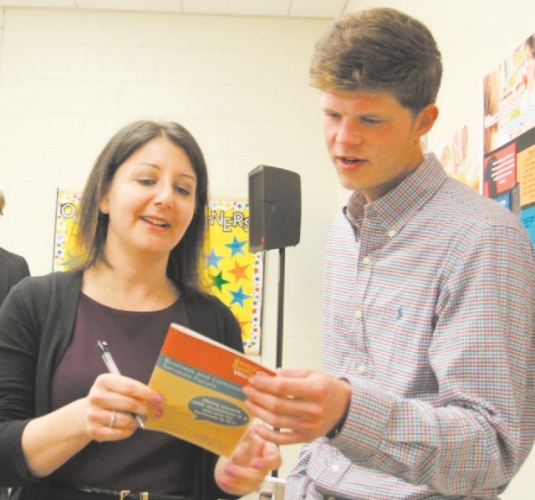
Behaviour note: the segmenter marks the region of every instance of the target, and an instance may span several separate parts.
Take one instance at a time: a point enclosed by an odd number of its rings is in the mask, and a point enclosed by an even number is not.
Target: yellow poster
[[[521,206],[532,205],[535,203],[535,146],[531,146],[517,154],[517,173],[518,181],[520,184],[520,202]]]
[[[210,200],[207,215],[208,234],[206,241],[203,267],[206,274],[205,279],[211,293],[219,298],[230,308],[241,327],[244,349],[247,354],[260,354],[260,333],[263,279],[263,252],[250,253],[248,240],[249,224],[249,210],[248,203],[244,201]],[[81,253],[81,246],[76,219],[76,215],[81,198],[80,191],[58,189],[53,271],[65,271],[76,265]]]

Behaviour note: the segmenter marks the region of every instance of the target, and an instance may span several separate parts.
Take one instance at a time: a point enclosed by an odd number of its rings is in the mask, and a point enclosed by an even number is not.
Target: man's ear
[[[421,137],[428,133],[433,126],[438,116],[439,112],[437,106],[434,104],[430,104],[421,110],[416,119],[416,130],[417,134]]]

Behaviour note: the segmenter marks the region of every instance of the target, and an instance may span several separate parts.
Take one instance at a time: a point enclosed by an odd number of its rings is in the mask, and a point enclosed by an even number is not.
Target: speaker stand
[[[279,275],[278,298],[277,326],[276,347],[276,368],[282,367],[283,343],[283,330],[284,308],[285,262],[285,248],[279,248]]]
[[[285,274],[285,247],[279,249],[279,272],[278,295],[277,325],[276,338],[276,368],[282,367],[283,347],[283,330],[284,308],[284,296]],[[278,469],[276,469],[271,472],[271,476],[277,478],[278,476]]]

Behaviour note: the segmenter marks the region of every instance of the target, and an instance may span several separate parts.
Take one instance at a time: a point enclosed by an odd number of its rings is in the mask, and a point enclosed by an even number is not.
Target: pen
[[[113,374],[120,375],[120,372],[111,355],[108,349],[107,341],[98,341],[97,344],[101,353],[102,358],[107,367],[109,372]],[[139,428],[144,429],[144,423],[142,419],[138,414],[132,413],[132,415],[136,420],[138,424]]]

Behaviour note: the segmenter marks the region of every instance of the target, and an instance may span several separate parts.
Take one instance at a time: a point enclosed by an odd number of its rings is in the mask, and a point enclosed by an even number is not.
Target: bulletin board
[[[484,124],[483,194],[495,200],[513,212],[525,227],[533,244],[535,244],[535,32],[515,49],[490,73],[483,78],[484,108]]]
[[[202,266],[205,280],[209,287],[211,293],[221,299],[230,309],[240,325],[244,349],[247,354],[260,355],[261,323],[263,280],[263,252],[251,253],[248,248],[249,216],[249,207],[247,201],[209,199],[206,217],[208,229]],[[81,190],[58,189],[54,246],[53,271],[66,271],[78,263],[82,254],[82,246],[76,219],[77,212],[81,198]]]

